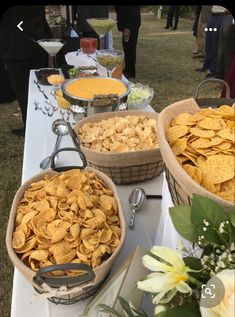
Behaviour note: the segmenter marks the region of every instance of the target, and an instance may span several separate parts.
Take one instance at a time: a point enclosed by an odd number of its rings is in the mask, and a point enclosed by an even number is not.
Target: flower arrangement
[[[185,239],[192,243],[192,250],[186,250],[182,244],[175,250],[162,246],[153,246],[150,250],[149,254],[144,255],[142,259],[143,265],[152,271],[145,280],[137,282],[137,287],[147,293],[152,294],[152,302],[155,306],[155,316],[160,317],[234,317],[235,307],[235,209],[229,214],[218,204],[212,200],[206,197],[198,195],[193,195],[192,206],[181,205],[170,208],[170,216],[177,232]],[[119,298],[123,311],[123,316],[106,305],[101,305],[101,310],[109,312],[109,315],[121,317],[148,317],[146,313],[135,309],[132,305],[122,298]]]

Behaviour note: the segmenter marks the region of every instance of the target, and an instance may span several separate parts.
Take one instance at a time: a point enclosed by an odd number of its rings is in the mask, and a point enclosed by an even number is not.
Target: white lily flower
[[[176,251],[166,247],[158,246],[153,246],[150,251],[156,256],[160,258],[163,262],[160,261],[152,257],[153,256],[146,255],[142,258],[144,266],[150,270],[155,272],[148,275],[146,280],[136,282],[138,287],[138,288],[151,293],[157,293],[153,300],[154,304],[162,303],[166,303],[172,299],[177,291],[184,293],[192,293],[192,290],[186,282],[189,278],[189,275],[186,273],[191,270],[186,266],[180,253]]]
[[[166,311],[166,308],[162,305],[157,305],[155,308],[154,313],[156,317],[160,312]]]

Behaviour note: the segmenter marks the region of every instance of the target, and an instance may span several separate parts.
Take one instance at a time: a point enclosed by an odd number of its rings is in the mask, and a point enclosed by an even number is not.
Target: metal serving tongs
[[[76,134],[75,133],[69,121],[66,121],[67,127],[68,127],[68,131],[71,137],[75,147],[77,148],[78,147],[80,151],[80,141]]]
[[[86,158],[84,154],[81,150],[80,144],[80,140],[79,139],[72,128],[70,123],[68,120],[66,123],[68,128],[68,132],[71,137],[76,151],[79,152],[79,155],[82,161],[84,167],[88,166],[87,165],[87,163]],[[71,148],[70,149],[69,148],[65,148],[65,150],[73,150]]]

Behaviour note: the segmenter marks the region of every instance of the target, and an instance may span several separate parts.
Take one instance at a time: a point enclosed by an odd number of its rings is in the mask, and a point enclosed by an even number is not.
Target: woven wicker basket
[[[158,136],[160,148],[161,153],[165,164],[166,176],[167,181],[172,200],[175,205],[182,204],[191,204],[192,197],[193,193],[209,197],[220,204],[228,212],[232,210],[233,206],[231,202],[227,201],[212,193],[207,190],[195,182],[181,166],[178,162],[166,138],[165,130],[170,126],[171,120],[175,117],[181,113],[185,112],[194,113],[200,110],[200,108],[193,98],[185,100],[183,100],[175,103],[167,107],[160,113],[158,121]]]
[[[148,180],[160,175],[163,169],[163,163],[159,148],[150,150],[119,153],[115,153],[99,152],[85,147],[81,145],[81,149],[84,154],[89,165],[103,172],[107,175],[117,184],[128,184]],[[76,134],[78,135],[78,131],[85,123],[92,122],[96,122],[107,119],[114,116],[123,117],[130,115],[143,115],[149,118],[158,118],[158,114],[154,112],[140,111],[132,110],[130,111],[108,112],[89,116],[77,123],[74,129]]]
[[[12,246],[12,237],[15,226],[15,219],[17,207],[24,194],[25,190],[34,182],[41,180],[45,174],[53,174],[58,173],[52,170],[48,170],[33,177],[28,180],[20,187],[15,196],[12,205],[9,218],[6,235],[6,241],[7,251],[10,258],[14,265],[42,296],[56,303],[69,304],[88,297],[93,294],[104,281],[114,264],[116,259],[122,248],[124,243],[126,232],[126,225],[121,202],[115,185],[110,178],[109,178],[104,174],[89,167],[85,168],[96,173],[96,174],[113,192],[118,205],[118,209],[120,221],[121,231],[122,231],[119,245],[107,260],[93,270],[91,269],[93,279],[85,283],[77,283],[76,277],[69,276],[69,283],[66,282],[67,289],[66,293],[58,287],[53,287],[53,293],[50,288],[47,293],[42,286],[35,278],[36,272],[32,270],[22,262],[15,252]]]

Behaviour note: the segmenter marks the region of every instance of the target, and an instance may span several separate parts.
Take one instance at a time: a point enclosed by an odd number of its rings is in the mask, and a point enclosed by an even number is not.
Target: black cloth
[[[10,81],[16,97],[19,103],[21,110],[23,122],[25,127],[26,122],[28,95],[28,85],[30,69],[35,69],[49,66],[48,65],[48,55],[41,46],[33,41],[44,38],[51,38],[53,34],[45,18],[45,11],[43,6],[24,6],[15,6],[8,9],[3,15],[0,21],[0,57],[2,57],[7,70]],[[17,24],[21,21],[23,21],[22,27],[24,31],[20,31],[17,27]]]
[[[23,59],[38,54],[39,50],[43,50],[39,45],[32,40],[37,40],[39,39],[53,37],[52,32],[46,20],[45,15],[44,6],[15,6],[8,9],[2,16],[0,22],[0,57],[11,59]],[[24,21],[22,25],[23,31],[20,31],[17,25],[20,21]]]
[[[48,61],[48,57],[46,51],[33,56],[26,59],[19,60],[13,59],[6,59],[5,64],[8,72],[11,85],[14,91],[20,106],[24,127],[26,124],[27,110],[28,94],[28,90],[29,74],[31,69],[43,68],[43,67],[47,66]]]
[[[13,90],[10,83],[8,74],[6,70],[5,66],[1,58],[0,59],[0,85],[1,89],[0,98],[0,103],[6,103],[14,101],[16,98]]]
[[[140,6],[136,5],[130,6],[117,6],[116,4],[115,8],[117,16],[117,27],[119,31],[123,31],[125,28],[130,30],[134,30],[139,29],[139,28],[141,25],[141,21]]]
[[[122,43],[124,54],[125,67],[123,71],[124,75],[128,77],[135,78],[136,76],[136,71],[135,67],[136,63],[136,51],[138,36],[138,32],[141,25],[141,19],[140,6],[136,5],[132,6],[115,6],[117,17],[117,24],[118,30],[122,32],[126,29],[130,29],[130,36],[128,42],[125,41],[122,34]]]

